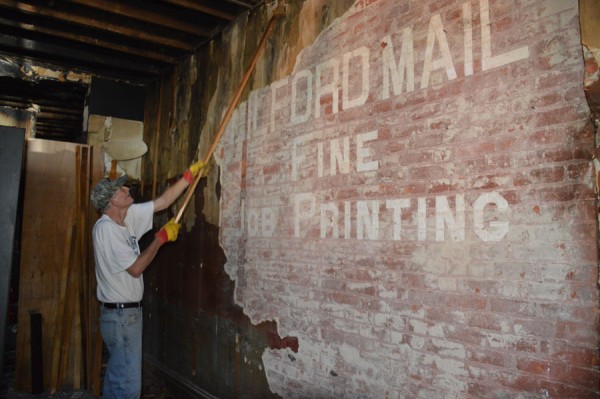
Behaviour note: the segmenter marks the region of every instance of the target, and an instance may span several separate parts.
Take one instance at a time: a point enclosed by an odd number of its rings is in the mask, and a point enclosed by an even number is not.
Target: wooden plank
[[[43,369],[42,321],[42,315],[37,312],[30,312],[31,338],[32,376],[31,374],[32,385],[31,394],[40,394],[44,392]]]
[[[91,230],[92,223],[97,219],[95,210],[89,205],[92,180],[95,180],[94,173],[102,170],[103,164],[96,165],[97,161],[102,157],[94,157],[94,147],[88,147],[88,170],[85,182],[86,193],[85,198],[86,205],[84,215],[86,219],[86,234],[84,237],[86,244],[85,248],[86,262],[84,262],[85,273],[84,274],[86,281],[85,286],[86,306],[87,311],[86,322],[86,341],[85,345],[86,351],[86,388],[91,391],[93,388],[93,374],[94,354],[96,318],[96,313],[95,308],[97,308],[95,297],[95,279]]]
[[[82,375],[84,371],[83,368],[82,337],[82,326],[80,314],[80,303],[76,300],[75,307],[75,317],[74,326],[73,366],[71,370],[73,371],[73,390],[79,390],[82,388],[82,384],[83,380]]]
[[[89,312],[89,304],[90,300],[89,289],[89,278],[88,274],[89,270],[88,266],[90,262],[87,237],[90,233],[88,219],[89,205],[89,196],[90,192],[89,188],[90,162],[90,152],[91,150],[89,146],[83,146],[82,149],[80,169],[80,214],[79,221],[80,228],[81,262],[79,263],[80,283],[80,311],[81,333],[82,363],[83,383],[87,389],[90,386],[87,378],[90,368],[90,364],[89,359],[91,351],[91,342]]]
[[[587,46],[593,48],[600,48],[600,24],[597,23],[600,19],[600,8],[597,0],[580,0],[579,2],[580,14],[580,20],[582,43]]]
[[[0,48],[4,52],[18,56],[23,56],[24,52],[35,54],[35,57],[43,60],[52,61],[56,64],[61,65],[78,63],[84,69],[91,64],[97,64],[104,67],[111,66],[117,69],[130,71],[142,74],[156,75],[164,72],[164,64],[148,61],[144,63],[137,62],[132,58],[126,55],[116,53],[101,55],[85,48],[70,48],[60,43],[52,43],[39,40],[29,39],[12,35],[4,34],[0,36]]]
[[[50,394],[57,392],[59,385],[59,370],[61,358],[61,354],[60,350],[62,341],[65,313],[64,313],[67,296],[69,281],[69,261],[75,227],[73,223],[73,213],[71,210],[67,219],[69,224],[73,226],[72,228],[67,230],[67,235],[65,249],[64,262],[61,273],[60,288],[57,309],[57,314],[55,319],[54,338],[51,369],[50,390]]]
[[[70,268],[73,275],[74,284],[73,323],[73,344],[72,348],[73,352],[73,388],[77,390],[81,389],[82,357],[82,333],[81,312],[83,297],[83,286],[82,281],[83,275],[81,266],[83,262],[83,249],[82,245],[84,234],[83,227],[84,229],[82,214],[82,180],[82,150],[81,146],[76,146],[76,161],[74,166],[76,177],[76,212],[77,230],[75,242],[76,247],[73,258],[71,260]]]
[[[75,314],[75,308],[78,286],[78,278],[75,272],[75,263],[77,258],[78,246],[75,238],[71,243],[69,259],[69,275],[64,313],[64,317],[63,332],[61,340],[60,353],[60,363],[58,375],[58,387],[60,388],[67,381],[66,377],[69,371],[68,364],[71,348],[71,344]],[[76,234],[76,227],[74,224],[74,234]]]
[[[27,144],[23,209],[19,295],[19,307],[15,375],[15,389],[29,391],[31,387],[31,361],[29,347],[30,334],[29,312],[33,310],[41,312],[43,319],[44,370],[52,370],[53,356],[55,349],[55,326],[62,325],[57,323],[60,295],[63,279],[63,266],[68,258],[64,251],[71,246],[66,243],[74,215],[69,222],[69,214],[75,207],[75,182],[73,166],[75,159],[75,144],[36,139],[30,139]],[[49,388],[51,373],[45,373],[44,384]]]
[[[143,49],[139,49],[134,47],[115,42],[112,42],[95,37],[85,36],[55,29],[51,29],[22,22],[7,20],[0,17],[0,24],[19,28],[30,32],[34,32],[82,43],[93,46],[100,47],[127,54],[135,55],[157,61],[173,64],[177,63],[177,58],[157,52]]]
[[[72,2],[84,5],[88,7],[135,19],[157,25],[204,37],[209,37],[211,32],[199,24],[191,24],[166,14],[163,14],[142,8],[133,6],[125,2],[118,2],[103,0],[72,0]]]
[[[33,15],[40,15],[49,18],[86,26],[113,33],[129,36],[133,38],[163,45],[182,50],[189,51],[194,50],[193,46],[180,40],[174,39],[157,33],[141,31],[132,27],[126,26],[95,18],[74,14],[56,9],[56,8],[34,6],[21,1],[9,0],[0,0],[0,6]]]
[[[93,255],[92,235],[88,233],[88,256],[90,260],[88,264],[88,280],[89,284],[88,293],[90,297],[89,307],[90,329],[90,339],[92,348],[90,354],[89,381],[88,389],[97,397],[100,395],[101,387],[102,356],[103,344],[102,338],[100,333],[99,318],[99,305],[96,299],[96,289],[97,285],[95,275],[95,267]],[[90,167],[89,190],[103,178],[103,162],[101,149],[93,146],[90,149]],[[89,226],[92,227],[100,215],[97,211],[88,205],[88,216]]]
[[[207,14],[229,21],[233,20],[236,17],[233,14],[200,4],[196,1],[192,0],[166,0],[167,2],[184,8],[188,8],[197,11]]]
[[[101,385],[102,357],[103,343],[101,335],[99,328],[98,328],[95,336],[94,359],[93,367],[92,372],[92,392],[95,397],[99,397],[101,392]]]

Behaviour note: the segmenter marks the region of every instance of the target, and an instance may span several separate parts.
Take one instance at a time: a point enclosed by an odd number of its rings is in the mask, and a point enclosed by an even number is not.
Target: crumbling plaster
[[[352,243],[311,242],[307,246],[299,241],[286,244],[284,251],[303,255],[309,262],[324,253],[333,264],[325,270],[295,270],[293,276],[284,276],[292,268],[267,268],[266,263],[284,253],[281,247],[261,247],[256,237],[250,246],[245,224],[247,167],[249,162],[260,160],[261,153],[248,153],[246,147],[250,127],[244,125],[248,114],[263,124],[269,115],[260,108],[259,99],[263,88],[316,63],[320,54],[328,55],[328,45],[336,46],[334,27],[378,1],[345,2],[341,9],[331,13],[335,1],[290,1],[286,21],[278,25],[264,57],[259,63],[241,103],[230,123],[223,142],[215,154],[216,161],[203,194],[204,199],[202,214],[212,225],[219,226],[220,245],[225,251],[226,263],[222,266],[235,285],[235,302],[255,325],[275,320],[280,337],[299,337],[299,353],[291,346],[265,349],[262,358],[271,390],[283,396],[293,396],[286,386],[287,378],[296,383],[295,395],[315,393],[325,386],[331,394],[382,397],[384,386],[400,384],[423,396],[439,394],[444,384],[450,392],[448,397],[457,397],[471,389],[465,381],[470,378],[484,381],[503,377],[485,368],[471,365],[468,358],[481,356],[486,364],[487,349],[499,355],[505,351],[512,353],[504,360],[508,369],[516,361],[513,352],[537,352],[543,345],[532,335],[526,322],[512,323],[490,312],[480,295],[486,288],[477,286],[474,290],[457,299],[458,310],[440,316],[439,324],[430,320],[435,309],[417,303],[429,301],[427,297],[417,296],[412,307],[394,304],[395,298],[410,281],[394,281],[392,273],[372,267],[377,254],[396,251],[410,253],[404,263],[393,264],[397,267],[416,267],[425,274],[424,281],[413,281],[442,292],[456,292],[470,278],[494,279],[518,276],[526,281],[502,281],[499,287],[489,282],[489,294],[523,301],[527,308],[517,310],[536,320],[544,312],[561,320],[571,317],[566,311],[551,311],[536,303],[565,296],[563,275],[572,276],[571,264],[543,266],[532,272],[524,262],[507,265],[469,265],[469,251],[477,252],[481,246],[475,245],[467,250],[448,241],[429,246],[414,248],[410,245],[373,243],[368,253],[345,260],[342,255],[354,251]],[[578,62],[580,55],[570,39],[573,35],[565,34],[559,37],[538,40],[530,48],[538,53],[533,57],[518,55],[529,60],[529,64],[502,70],[493,85],[481,76],[465,79],[464,87],[454,83],[447,91],[439,90],[450,77],[439,71],[430,80],[437,91],[419,92],[409,99],[400,96],[392,104],[402,113],[405,106],[420,117],[424,114],[433,120],[432,125],[443,130],[443,144],[454,143],[458,140],[475,141],[487,131],[502,131],[507,122],[503,117],[512,113],[527,114],[530,109],[550,107],[533,94],[524,94],[522,90],[543,87],[545,80],[552,81],[561,72],[553,72],[533,78],[527,75],[528,68],[557,71],[569,69]],[[178,72],[196,77],[191,88],[190,127],[179,133],[189,140],[186,153],[196,152],[193,143],[197,139],[197,153],[202,155],[210,143],[212,135],[246,66],[268,17],[268,9],[259,9],[237,21],[206,49],[207,57],[196,57],[196,72]],[[485,163],[467,162],[458,169],[449,161],[453,149],[444,152],[439,146],[432,159],[445,167],[434,169],[444,176],[429,188],[439,191],[471,188],[477,190],[514,184],[531,184],[539,175],[528,169],[540,163],[553,163],[553,152],[531,154],[524,152],[516,153],[513,158],[485,158]],[[561,244],[551,247],[542,242],[539,226],[544,226],[548,242],[561,241],[566,233],[552,223],[567,212],[578,215],[575,207],[553,209],[551,205],[518,204],[514,211],[528,216],[513,226],[511,241],[496,248],[481,248],[479,256],[503,259],[507,264],[506,253],[547,260],[549,252],[562,259]],[[378,291],[378,300],[362,303],[369,311],[361,312],[351,305],[351,296],[316,297],[311,290],[291,293],[286,290],[285,278],[295,279],[309,287],[316,287],[320,284],[338,284],[351,293]],[[501,107],[485,109],[487,117],[480,126],[471,127],[470,122],[480,122],[474,114],[467,115],[465,125],[453,126],[453,122],[435,117],[437,112],[458,112],[468,107],[476,108],[492,97]],[[573,32],[572,22],[577,12],[566,3],[547,1],[537,11],[553,22],[560,19]],[[512,161],[523,168],[514,176],[480,176],[468,187],[462,179],[477,167],[505,168]],[[511,135],[529,133],[537,119],[541,123],[553,123],[550,111],[548,121],[542,119],[543,114],[509,124],[506,141],[499,142],[508,147],[518,142]],[[375,340],[380,339],[390,344],[379,349],[370,347],[363,352],[357,335]],[[578,144],[586,138],[586,121],[577,119],[571,133]],[[585,178],[589,173],[589,165],[580,165],[575,159],[573,169],[582,176],[584,196],[590,186]],[[375,289],[368,283],[355,282],[343,283],[344,276],[362,276],[382,282]],[[420,142],[430,137],[421,133],[418,138],[414,133],[407,140],[410,149],[419,154]],[[373,34],[383,50],[390,42],[386,28]],[[587,111],[581,101],[576,101],[570,117],[582,115]],[[293,305],[303,309],[284,313],[281,301],[296,301]],[[334,333],[362,324],[368,327],[347,335]],[[445,95],[458,97],[457,101],[447,102],[445,110],[438,101]],[[355,263],[360,268],[364,262],[367,271],[350,272],[343,269]],[[387,113],[389,104],[383,103],[378,111],[391,120],[398,116]],[[169,156],[170,163],[182,168],[188,160]],[[457,96],[465,86],[477,93],[468,98]],[[495,5],[510,15],[509,2],[495,1]],[[395,363],[403,363],[402,374],[392,378]],[[263,155],[277,158],[281,149],[275,142],[271,153]],[[463,343],[462,338],[477,340],[482,352],[472,349],[473,342]],[[406,178],[406,166],[398,165],[396,177]],[[518,187],[508,196],[511,202],[518,202]],[[578,100],[581,94],[571,87],[567,95]],[[415,39],[424,47],[426,28],[422,28],[421,36]],[[523,245],[524,240],[540,244],[533,250]],[[482,317],[488,317],[492,327],[479,320],[481,310],[486,312]],[[498,395],[508,395],[512,387],[495,390]],[[475,324],[473,338],[468,327],[461,330],[464,323]],[[366,176],[363,182],[367,187],[374,182],[373,176]],[[556,132],[550,129],[549,137],[556,141],[570,138],[550,136]],[[431,392],[421,383],[422,379],[432,383]],[[508,377],[516,386],[518,371]],[[510,42],[502,42],[506,50],[516,47]],[[451,33],[461,32],[453,20]],[[428,11],[434,15],[438,9],[432,4]],[[447,14],[457,19],[461,12]],[[319,48],[309,48],[320,39]],[[418,184],[405,190],[420,190]],[[224,215],[224,208],[236,210]],[[440,259],[430,255],[441,251]],[[270,285],[270,279],[283,283]],[[322,126],[332,120],[326,116]],[[332,315],[332,320],[324,318],[323,314]],[[317,336],[330,333],[316,342]],[[481,70],[480,59],[474,65]],[[400,44],[395,36],[397,53]],[[373,188],[369,195],[375,195],[377,189]],[[272,294],[271,290],[282,290],[278,294]],[[241,217],[231,215],[239,210]],[[372,357],[371,349],[380,355]],[[314,277],[321,272],[326,277]],[[381,355],[387,360],[381,365]],[[254,37],[247,32],[258,32]],[[445,270],[447,275],[436,275]],[[516,80],[521,73],[525,77]]]
[[[145,304],[151,319],[145,333],[151,356],[156,357],[170,370],[182,370],[181,375],[201,385],[203,380],[221,380],[216,389],[233,390],[220,393],[225,397],[231,397],[239,389],[245,389],[246,395],[252,395],[252,384],[258,392],[269,387],[260,388],[265,373],[261,357],[266,347],[297,351],[297,340],[292,337],[279,337],[272,320],[253,324],[234,303],[236,274],[226,273],[224,257],[212,254],[216,250],[205,247],[216,243],[213,228],[221,226],[221,166],[213,160],[209,165],[209,175],[202,180],[182,219],[187,231],[182,233],[182,240],[197,240],[207,245],[182,248],[179,243],[170,251],[166,249],[157,258],[155,266],[146,273],[147,297]],[[154,161],[153,150],[158,140],[158,173],[156,177],[160,192],[193,160],[202,158],[211,142],[223,115],[255,51],[273,9],[261,7],[239,18],[225,31],[195,55],[181,63],[171,76],[166,77],[149,88],[144,127],[145,139],[150,149],[144,163],[145,193],[149,192]],[[347,0],[334,2],[292,0],[287,2],[287,17],[277,23],[275,29],[242,97],[245,102],[249,93],[266,86],[277,76],[285,76],[293,70],[296,54],[315,40],[319,33],[350,7],[353,1]],[[178,333],[178,347],[197,348],[196,339],[201,339],[202,345],[178,361],[174,360],[179,352],[161,339],[191,325],[198,330],[191,335]],[[204,359],[215,359],[218,369],[204,369],[202,373],[186,377],[190,368],[194,369],[204,363]],[[232,334],[236,340],[228,344],[239,349],[233,359],[219,349]],[[239,375],[232,388],[228,388],[228,373]],[[178,327],[171,329],[160,320],[175,319]],[[172,214],[162,214],[155,223],[164,222]],[[162,273],[169,273],[169,279],[161,278]],[[223,155],[216,153],[214,159],[219,159]],[[179,210],[180,202],[173,207]],[[256,372],[264,375],[258,379]],[[219,336],[211,338],[212,332]]]

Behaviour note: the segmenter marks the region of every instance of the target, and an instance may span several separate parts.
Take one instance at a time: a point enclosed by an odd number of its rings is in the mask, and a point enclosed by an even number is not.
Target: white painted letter
[[[421,83],[421,89],[427,88],[429,84],[430,76],[432,70],[441,69],[445,69],[448,79],[453,81],[457,76],[453,64],[448,44],[444,30],[441,18],[439,14],[436,14],[431,17],[429,26],[423,73]],[[442,58],[432,61],[434,44],[437,37]]]
[[[426,239],[427,226],[426,225],[426,198],[420,197],[418,199],[418,209],[417,213],[418,223],[418,241],[425,241]]]
[[[346,239],[350,239],[351,237],[351,204],[349,201],[345,201],[344,204],[344,238]]]
[[[313,195],[308,193],[304,193],[302,194],[297,194],[295,197],[295,237],[300,237],[300,224],[301,220],[305,220],[314,217],[316,205],[316,201]]]
[[[323,177],[324,169],[323,163],[324,158],[323,149],[323,143],[318,141],[317,146],[317,151],[318,173],[318,177]]]
[[[291,107],[291,123],[296,124],[306,122],[310,116],[311,112],[312,93],[313,77],[312,73],[308,70],[303,70],[296,73],[294,77],[292,82]],[[302,78],[306,78],[306,90],[305,95],[304,114],[298,114],[297,105],[298,85],[298,81]]]
[[[247,213],[248,217],[247,222],[247,228],[248,236],[251,237],[257,237],[259,232],[260,227],[259,224],[259,220],[260,216],[259,209],[250,209]]]
[[[277,218],[275,212],[272,208],[263,208],[261,216],[262,227],[261,231],[263,237],[272,237],[275,231],[276,226],[277,222]]]
[[[402,208],[406,208],[410,207],[410,199],[398,199],[396,200],[386,200],[386,207],[389,209],[393,209],[393,223],[394,221],[393,238],[395,240],[401,240],[401,224]]]
[[[395,96],[401,94],[404,80],[404,74],[406,70],[406,88],[408,93],[414,90],[414,49],[412,28],[404,28],[403,35],[402,47],[399,61],[396,65],[393,44],[390,36],[386,35],[383,40],[386,44],[383,50],[383,99],[390,98],[390,79],[391,77],[392,86]]]
[[[339,165],[340,172],[344,174],[350,173],[350,144],[349,137],[343,137],[343,154],[340,148],[339,139],[332,139],[330,143],[330,175],[333,176],[337,174],[337,170],[336,165]]]
[[[328,203],[326,204],[321,204],[321,213],[320,228],[321,238],[325,238],[327,233],[327,227],[332,227],[332,238],[337,239],[339,235],[338,221],[339,211],[337,207],[334,203]]]
[[[324,94],[331,93],[332,95],[332,114],[336,114],[339,110],[339,61],[335,58],[317,65],[316,70],[316,80],[315,85],[316,89],[315,104],[315,118],[320,117],[321,98]],[[322,85],[322,72],[326,69],[330,69],[331,78],[329,84]]]
[[[270,131],[273,132],[275,131],[275,114],[278,109],[283,108],[282,105],[285,105],[285,102],[281,101],[277,101],[277,90],[284,87],[288,84],[288,77],[275,82],[271,86],[271,116],[270,120],[271,124],[271,128]]]
[[[472,18],[471,3],[466,1],[463,5],[463,14],[464,36],[464,72],[465,76],[469,76],[473,74],[473,35]]]
[[[483,242],[499,241],[508,233],[508,221],[492,221],[488,224],[491,227],[492,231],[485,230],[483,212],[487,204],[495,204],[499,212],[506,212],[508,209],[508,202],[497,192],[483,194],[477,199],[473,205],[474,210],[474,230]]]
[[[298,147],[311,139],[311,135],[306,135],[297,137],[292,140],[292,157],[291,161],[292,173],[292,181],[298,181],[298,175],[299,165],[303,163],[306,159],[305,155],[298,151]]]
[[[373,131],[357,135],[356,140],[356,155],[357,159],[356,170],[359,172],[363,172],[370,171],[378,169],[378,160],[367,162],[365,162],[365,158],[367,158],[371,155],[369,149],[364,147],[364,142],[374,140],[378,138],[378,130]]]
[[[480,17],[482,46],[482,69],[483,71],[495,68],[517,61],[528,58],[529,54],[528,46],[524,46],[501,55],[493,56],[491,54],[491,35],[489,11],[489,0],[480,0]]]
[[[261,118],[260,111],[267,107],[263,104],[264,90],[256,90],[251,92],[249,98],[248,103],[248,107],[249,129],[250,137],[256,137],[266,133],[268,127],[265,120],[261,121],[264,123],[260,124],[259,122]]]
[[[378,240],[379,230],[379,201],[373,200],[371,202],[373,210],[372,215],[370,215],[369,209],[366,201],[357,201],[357,239],[362,240],[364,236],[363,225],[366,230],[367,238],[371,240]]]
[[[451,237],[455,241],[464,241],[465,235],[465,215],[464,195],[456,195],[455,201],[456,213],[456,217],[453,216],[449,206],[447,198],[444,196],[436,196],[436,241],[444,241],[444,236],[445,224],[448,225]]]
[[[347,109],[364,104],[368,97],[370,88],[369,87],[369,51],[365,46],[343,55],[343,78],[342,82],[343,100],[343,109]],[[361,57],[361,77],[362,83],[360,96],[350,100],[349,97],[350,86],[349,88],[350,69],[349,64],[351,58]]]

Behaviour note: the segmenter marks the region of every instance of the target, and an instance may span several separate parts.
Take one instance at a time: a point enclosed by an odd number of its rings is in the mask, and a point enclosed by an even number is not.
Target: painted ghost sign
[[[386,35],[370,46],[363,46],[340,53],[274,83],[268,88],[252,94],[248,107],[249,140],[265,135],[276,139],[284,129],[289,132],[286,182],[293,187],[299,181],[315,176],[315,184],[347,175],[358,174],[376,177],[380,169],[379,155],[371,143],[379,141],[379,129],[350,133],[330,128],[294,135],[295,128],[312,123],[318,125],[319,119],[364,106],[370,97],[375,102],[408,95],[415,90],[415,70],[421,69],[420,90],[440,90],[429,86],[434,79],[438,85],[457,79],[456,59],[462,60],[464,78],[475,74],[473,31],[471,2],[462,3],[463,47],[451,50],[441,15],[433,14],[421,33],[411,27],[404,27],[399,35]],[[282,214],[278,207],[262,206],[255,208],[248,204],[245,225],[251,237],[272,237],[278,234],[278,226],[286,225],[279,218],[292,218],[295,238],[304,237],[316,219],[319,226],[320,238],[371,240],[389,239],[394,240],[410,239],[422,241],[427,239],[427,213],[434,214],[435,232],[430,234],[431,238],[441,242],[448,237],[460,241],[465,239],[465,229],[470,228],[481,241],[497,241],[502,239],[508,230],[508,203],[500,192],[480,193],[469,206],[471,226],[465,226],[465,194],[458,193],[450,198],[442,194],[431,198],[433,209],[428,209],[427,198],[382,198],[367,200],[358,198],[322,202],[313,192],[295,192],[287,199],[294,211]],[[489,28],[489,0],[481,0],[479,11],[480,40],[478,47],[481,73],[529,58],[529,49],[526,44],[498,54],[492,52],[493,37]],[[417,227],[413,234],[402,235],[402,226],[405,212],[412,213],[404,224],[412,223]],[[486,219],[486,212],[493,209],[497,215]],[[415,42],[420,35],[426,37],[425,41]],[[389,229],[379,229],[382,224],[390,225]],[[451,209],[450,200],[456,205]]]
[[[510,396],[531,375],[526,362],[548,362],[561,369],[552,348],[574,322],[585,335],[579,345],[595,347],[595,326],[571,318],[578,305],[595,310],[596,292],[565,277],[595,271],[594,221],[585,217],[595,213],[586,148],[590,147],[589,112],[581,87],[581,61],[576,2],[480,0],[448,1],[360,1],[299,54],[293,73],[251,93],[247,101],[238,108],[221,143],[221,241],[227,257],[226,271],[236,280],[236,300],[254,323],[276,319],[281,336],[298,336],[299,350],[291,360],[276,349],[262,355],[271,388],[282,396],[328,397],[486,397],[490,383],[496,396]],[[557,336],[537,337],[550,318]],[[555,389],[555,397],[577,397],[580,393]]]

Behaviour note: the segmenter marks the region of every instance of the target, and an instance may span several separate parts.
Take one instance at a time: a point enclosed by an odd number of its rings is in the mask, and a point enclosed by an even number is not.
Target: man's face
[[[121,186],[115,193],[111,199],[111,205],[121,208],[127,207],[133,203],[134,201],[133,197],[131,197],[129,192],[129,188],[125,186]]]

